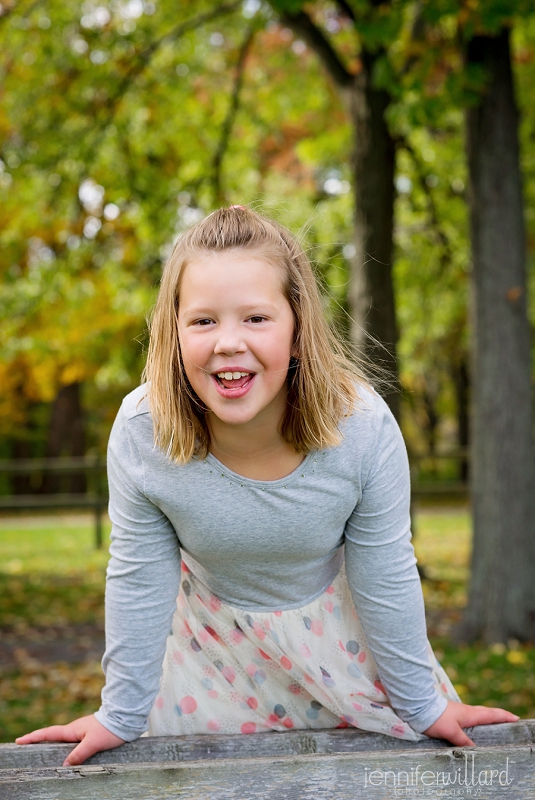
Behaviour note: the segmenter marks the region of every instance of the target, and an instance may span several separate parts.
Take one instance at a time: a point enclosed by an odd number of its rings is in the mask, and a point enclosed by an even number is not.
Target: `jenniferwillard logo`
[[[459,796],[465,794],[478,794],[482,787],[495,786],[508,787],[513,781],[509,773],[509,757],[506,758],[505,767],[501,769],[478,769],[476,765],[476,753],[464,751],[464,764],[457,767],[452,764],[453,769],[447,771],[425,769],[421,764],[406,770],[387,770],[364,768],[364,786],[380,786],[396,788],[395,795],[402,795],[418,794],[422,788],[436,787],[438,789],[459,789],[454,793]]]

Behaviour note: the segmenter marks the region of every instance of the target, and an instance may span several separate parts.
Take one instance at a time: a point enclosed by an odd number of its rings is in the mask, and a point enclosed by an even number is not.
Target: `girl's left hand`
[[[472,706],[448,700],[448,705],[442,715],[427,729],[423,733],[430,737],[444,739],[458,746],[473,746],[474,742],[470,739],[463,729],[471,726],[514,722],[518,721],[519,717],[503,709],[483,706]]]

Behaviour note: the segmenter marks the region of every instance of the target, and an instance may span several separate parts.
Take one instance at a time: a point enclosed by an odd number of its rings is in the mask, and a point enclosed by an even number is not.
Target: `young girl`
[[[106,597],[106,680],[100,711],[70,724],[43,729],[16,740],[22,744],[44,740],[78,742],[65,764],[79,764],[94,753],[149,734],[227,733],[352,726],[414,741],[426,734],[460,745],[472,743],[461,727],[518,719],[504,710],[462,705],[427,643],[421,590],[409,530],[409,472],[403,438],[389,410],[329,332],[311,267],[302,249],[283,227],[242,206],[218,210],[181,236],[165,269],[152,326],[145,384],[125,398],[111,433],[108,458],[112,538]]]

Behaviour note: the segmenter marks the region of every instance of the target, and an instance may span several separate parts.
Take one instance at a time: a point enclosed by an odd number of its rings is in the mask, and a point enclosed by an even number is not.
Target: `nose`
[[[232,322],[228,324],[220,324],[218,332],[218,336],[214,348],[214,354],[231,355],[238,353],[242,353],[247,350],[247,346],[243,338],[241,328]]]

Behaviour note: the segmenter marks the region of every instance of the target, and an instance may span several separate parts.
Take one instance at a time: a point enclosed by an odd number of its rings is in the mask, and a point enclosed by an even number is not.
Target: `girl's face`
[[[293,347],[294,321],[292,310],[282,290],[282,273],[258,254],[237,249],[211,254],[189,263],[183,272],[180,286],[178,323],[181,352],[185,371],[193,389],[206,406],[221,422],[231,425],[240,425],[253,421],[272,421],[275,429],[285,410],[287,391],[286,378]]]

